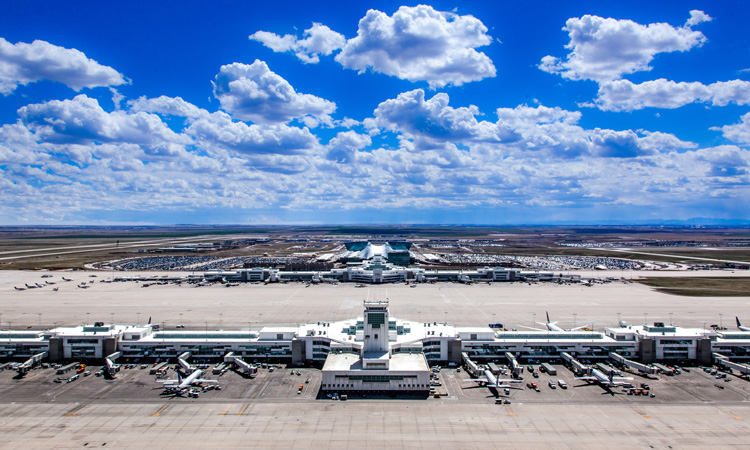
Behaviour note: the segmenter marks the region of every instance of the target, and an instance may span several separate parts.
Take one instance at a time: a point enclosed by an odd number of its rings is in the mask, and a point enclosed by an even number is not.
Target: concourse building
[[[156,325],[108,324],[100,322],[78,326],[65,326],[42,331],[0,330],[0,362],[23,361],[46,351],[50,362],[82,362],[99,365],[109,355],[119,352],[120,361],[129,362],[175,361],[179,355],[189,351],[196,362],[219,362],[230,353],[248,362],[280,363],[323,368],[322,389],[326,391],[402,391],[423,392],[429,389],[431,365],[460,364],[468,359],[479,364],[533,361],[558,362],[570,356],[585,362],[601,362],[621,358],[644,363],[691,364],[708,365],[720,357],[742,362],[750,361],[750,332],[681,327],[662,323],[629,326],[624,324],[599,331],[509,331],[489,326],[457,326],[447,323],[414,321],[390,316],[388,302],[365,301],[362,316],[336,322],[321,321],[292,326],[267,326],[257,330],[162,330]]]

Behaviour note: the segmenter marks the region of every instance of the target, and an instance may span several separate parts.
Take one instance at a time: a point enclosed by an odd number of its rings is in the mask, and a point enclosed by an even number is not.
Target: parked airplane
[[[548,311],[546,312],[547,322],[545,323],[540,322],[536,322],[537,324],[542,325],[546,327],[548,331],[557,332],[565,332],[576,331],[582,329],[586,327],[586,325],[569,329],[565,329],[557,325],[558,322],[551,322]],[[538,330],[540,329],[528,327],[521,325],[518,326],[522,328],[526,328],[534,330]]]
[[[582,380],[589,382],[595,382],[604,387],[609,388],[619,386],[626,384],[626,380],[633,380],[633,377],[618,377],[614,376],[614,371],[610,371],[608,376],[603,373],[603,372],[598,369],[594,368],[591,376],[580,377],[576,377],[575,379]]]
[[[68,278],[62,277],[63,280],[67,282],[73,281],[73,280]]]
[[[30,285],[26,283],[25,284],[26,288],[30,289],[34,289],[39,287],[36,284]]]
[[[184,379],[178,371],[178,378],[169,380],[157,380],[157,382],[164,383],[163,387],[166,393],[173,393],[179,395],[181,395],[188,391],[188,389],[196,385],[211,383],[211,384],[218,383],[216,380],[204,379],[199,378],[204,371],[200,369],[197,369]]]
[[[27,289],[25,288],[21,288],[14,286],[14,289],[19,291],[23,291]]]
[[[478,382],[480,386],[484,386],[490,388],[507,388],[511,387],[509,383],[521,383],[524,381],[520,379],[499,379],[488,369],[484,371],[485,378],[469,379],[467,380],[471,381]]]
[[[750,332],[750,326],[743,326],[740,322],[738,318],[739,317],[736,317],[736,321],[738,329],[742,331],[749,332]]]

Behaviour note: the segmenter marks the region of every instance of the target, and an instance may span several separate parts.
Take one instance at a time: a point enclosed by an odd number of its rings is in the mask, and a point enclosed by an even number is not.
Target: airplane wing
[[[569,329],[568,331],[575,331],[580,330],[587,327],[589,325],[586,325],[582,326]]]
[[[522,325],[516,325],[517,328],[523,328],[538,331],[545,331],[542,329],[536,328],[524,326]],[[542,325],[544,325],[543,323]]]
[[[217,380],[205,379],[196,379],[192,381],[194,382],[192,383],[218,383],[218,381]]]
[[[590,376],[586,376],[584,377],[576,377],[574,378],[578,380],[591,381],[597,381],[597,378],[595,377]]]
[[[471,381],[481,383],[487,383],[490,381],[486,378],[478,378],[474,379],[465,379],[462,381]]]

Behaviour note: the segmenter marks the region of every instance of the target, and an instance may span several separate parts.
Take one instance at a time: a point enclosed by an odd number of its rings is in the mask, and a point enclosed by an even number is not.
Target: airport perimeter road
[[[130,404],[86,403],[8,404],[0,405],[1,448],[36,449],[66,448],[165,449],[259,449],[282,448],[307,449],[469,449],[503,448],[528,449],[541,448],[574,449],[587,448],[605,449],[628,448],[747,448],[749,406],[718,407],[711,405],[668,406],[590,405],[521,404],[493,405],[434,404],[419,402],[350,400],[346,402],[323,401],[264,404],[244,404],[206,403],[199,400],[193,403],[174,402]]]

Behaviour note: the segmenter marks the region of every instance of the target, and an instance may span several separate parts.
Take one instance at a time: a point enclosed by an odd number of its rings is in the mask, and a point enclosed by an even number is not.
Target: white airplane
[[[743,326],[740,322],[738,318],[739,317],[736,317],[736,321],[738,329],[742,331],[749,332],[750,332],[750,326]]]
[[[25,288],[21,288],[14,286],[14,289],[19,291],[23,291],[27,289]]]
[[[26,283],[25,284],[26,288],[30,289],[34,289],[40,287],[35,284],[31,285],[30,285]]]
[[[203,372],[201,369],[197,369],[184,379],[178,371],[178,378],[169,380],[156,380],[159,382],[164,384],[163,389],[164,387],[165,392],[172,393],[176,393],[177,395],[181,395],[187,391],[187,390],[195,385],[210,383],[219,383],[215,380],[205,379],[200,378]]]
[[[547,322],[543,323],[537,322],[541,325],[545,325],[549,331],[556,332],[565,332],[576,331],[581,329],[586,328],[587,325],[582,326],[569,329],[560,328],[557,324],[559,322],[551,322],[548,311],[546,312]]]
[[[68,278],[62,277],[63,280],[67,282],[72,281],[74,280]]]
[[[484,371],[485,378],[469,379],[467,380],[470,381],[478,382],[480,386],[484,386],[490,388],[509,388],[511,387],[509,383],[522,383],[524,380],[516,379],[499,379],[488,369]]]
[[[626,384],[626,380],[633,380],[633,377],[615,377],[613,371],[610,371],[609,375],[605,375],[603,372],[598,369],[594,368],[591,376],[580,377],[576,377],[575,379],[582,380],[589,382],[595,382],[606,388],[609,388],[619,386]]]

